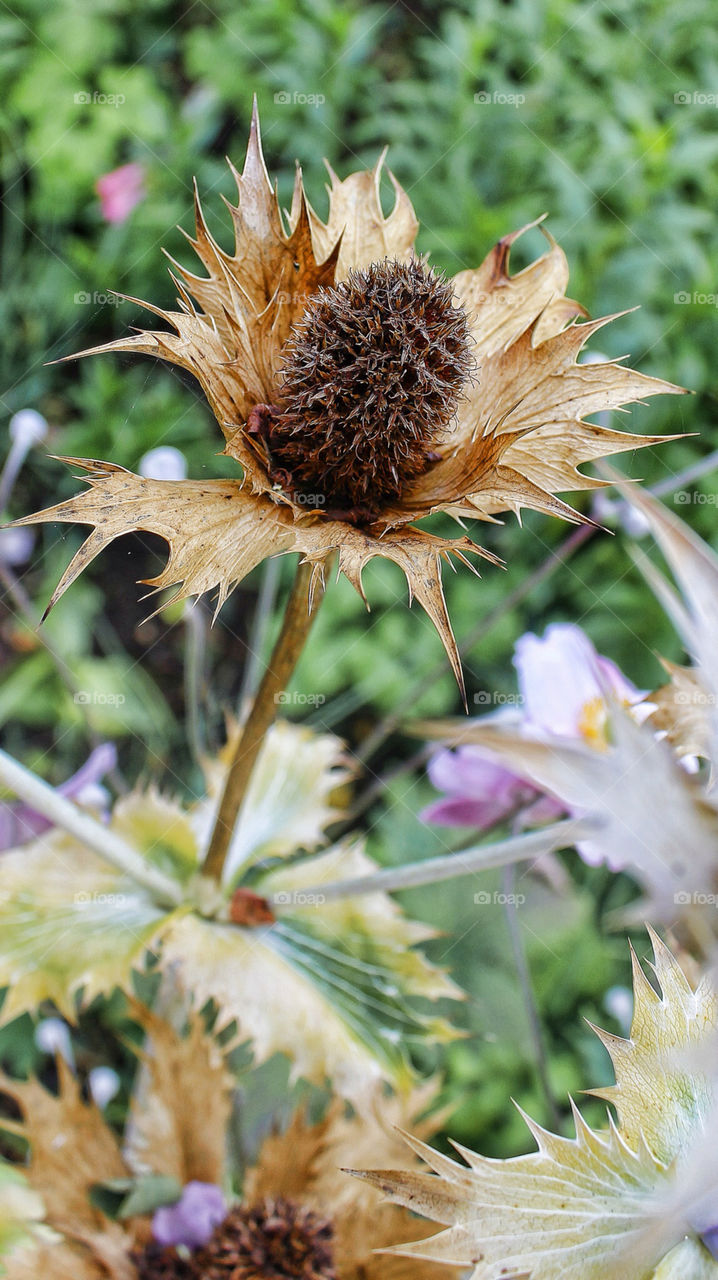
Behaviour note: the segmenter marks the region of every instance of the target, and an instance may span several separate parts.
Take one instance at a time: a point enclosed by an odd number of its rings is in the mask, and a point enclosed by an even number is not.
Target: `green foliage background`
[[[180,8],[167,0],[15,1],[0,6],[0,181],[1,187],[0,418],[28,405],[43,411],[52,427],[47,453],[109,458],[134,469],[145,450],[164,442],[182,448],[194,477],[219,473],[219,436],[196,387],[162,366],[112,357],[58,367],[47,362],[127,331],[143,315],[134,302],[116,306],[109,289],[168,306],[174,294],[160,250],[191,260],[176,224],[191,230],[191,182],[196,174],[210,226],[226,242],[229,230],[220,197],[234,194],[224,155],[242,163],[253,91],[258,94],[268,165],[288,201],[296,158],[301,160],[311,200],[324,212],[322,156],[341,173],[372,164],[387,143],[390,166],[411,196],[422,224],[418,247],[447,272],[476,265],[498,237],[543,213],[572,264],[571,292],[594,314],[634,310],[601,334],[599,350],[692,388],[697,396],[633,410],[632,425],[649,432],[698,432],[700,436],[622,459],[628,474],[658,483],[714,448],[716,276],[714,211],[718,202],[718,38],[712,1],[622,0],[587,5],[581,0],[452,0],[448,3],[340,4],[325,0],[201,0]],[[118,544],[68,593],[45,630],[78,688],[123,692],[124,704],[79,707],[6,593],[0,621],[0,719],[9,748],[56,783],[85,758],[89,731],[118,741],[121,767],[130,780],[142,770],[190,791],[200,783],[186,744],[184,687],[187,625],[178,609],[146,625],[134,582],[159,564],[160,545],[137,537]],[[678,658],[676,640],[629,558],[626,534],[596,536],[565,566],[532,585],[535,571],[571,531],[530,515],[522,532],[514,522],[481,530],[481,541],[507,559],[507,573],[487,567],[481,584],[462,572],[446,581],[449,604],[459,638],[486,624],[465,655],[469,694],[512,692],[511,652],[517,635],[555,619],[577,620],[640,686],[659,682],[656,650]],[[297,678],[297,690],[327,699],[312,717],[359,743],[404,696],[414,714],[458,711],[457,695],[435,634],[419,611],[407,612],[399,574],[378,565],[367,572],[370,617],[345,582],[331,590]],[[478,919],[470,890],[459,883],[437,909],[425,897],[416,906],[461,940],[442,949],[471,994],[466,1020],[475,1037],[452,1051],[451,1086],[460,1102],[460,1135],[496,1152],[523,1142],[505,1106],[509,1092],[542,1117],[526,1024],[500,910]],[[607,986],[626,977],[623,943],[603,937],[602,915],[615,891],[582,868],[565,919],[556,924],[538,897],[531,957],[559,1095],[606,1068],[579,1021],[581,1013],[607,1021],[600,1004]],[[222,708],[238,698],[262,574],[258,573],[228,604],[208,642],[204,696],[210,742],[221,736]],[[457,843],[426,829],[414,815],[432,793],[420,770],[404,769],[363,813],[375,853],[389,862]],[[147,197],[120,227],[103,223],[94,186],[99,175],[131,160],[146,167]],[[43,529],[21,586],[42,608],[79,535]],[[11,500],[13,516],[68,495],[75,484],[65,469],[37,450]],[[715,476],[709,474],[682,513],[715,543]],[[392,775],[415,749],[394,731],[371,758],[371,777]],[[515,254],[517,266],[541,250],[541,235],[533,231]],[[76,101],[88,93],[121,96],[121,105]],[[504,601],[524,584],[524,597],[508,609]]]

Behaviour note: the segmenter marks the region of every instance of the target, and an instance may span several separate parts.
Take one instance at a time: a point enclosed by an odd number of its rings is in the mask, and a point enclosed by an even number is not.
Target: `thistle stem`
[[[171,907],[177,906],[182,900],[183,894],[179,885],[159,870],[146,863],[140,854],[108,827],[97,821],[5,752],[0,749],[0,784],[6,787],[34,809],[41,813],[55,825],[68,832],[110,864],[149,890],[158,902]]]
[[[387,892],[428,885],[520,861],[533,860],[558,849],[571,847],[576,841],[594,835],[599,824],[594,818],[570,818],[543,828],[499,841],[471,847],[454,853],[403,865],[381,869],[368,875],[330,882],[324,882],[301,889],[306,895],[317,894],[322,902],[378,892]],[[280,893],[271,900],[274,907],[280,910],[284,896]]]
[[[276,717],[280,696],[288,683],[306,641],[324,590],[323,582],[314,581],[315,567],[310,564],[300,563],[286,608],[281,630],[250,710],[227,775],[203,870],[204,875],[220,883],[236,821],[248,787],[255,764],[267,732]]]

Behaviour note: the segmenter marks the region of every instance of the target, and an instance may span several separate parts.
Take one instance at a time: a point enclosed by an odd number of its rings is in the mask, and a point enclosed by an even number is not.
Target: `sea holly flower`
[[[565,296],[568,274],[565,256],[549,236],[549,250],[524,271],[509,274],[509,252],[521,231],[505,236],[480,265],[446,281],[413,252],[418,225],[409,199],[394,178],[395,205],[385,216],[379,194],[382,161],[341,181],[330,170],[329,213],[324,224],[307,201],[298,172],[290,214],[284,220],[265,168],[255,110],[244,171],[235,173],[239,203],[229,206],[235,233],[234,252],[224,251],[209,233],[197,200],[195,239],[190,239],[205,275],[175,264],[180,309],[168,312],[146,305],[168,325],[93,349],[147,354],[181,366],[197,377],[225,437],[225,452],[241,469],[238,480],[164,481],[139,477],[109,462],[69,459],[86,470],[89,491],[22,521],[92,524],[93,531],[64,574],[52,598],[52,604],[101,550],[124,532],[143,528],[167,539],[170,557],[152,587],[177,586],[177,597],[217,590],[217,608],[245,574],[271,554],[298,552],[320,580],[327,561],[337,552],[339,568],[362,595],[362,568],[378,555],[403,570],[410,590],[435,623],[459,680],[460,664],[442,592],[441,565],[452,553],[464,562],[471,553],[496,561],[466,536],[441,538],[414,523],[439,510],[459,519],[492,520],[497,512],[530,508],[577,521],[584,518],[555,493],[596,488],[604,483],[577,470],[581,463],[658,441],[586,422],[584,417],[679,388],[608,361],[578,365],[577,356],[606,319],[575,324],[583,309]]]
[[[5,1021],[51,998],[66,1019],[74,1021],[78,997],[86,1003],[118,986],[130,992],[133,972],[149,950],[200,1007],[212,998],[227,1021],[234,1017],[259,1061],[281,1051],[291,1058],[293,1073],[321,1082],[329,1075],[337,1091],[365,1104],[383,1080],[408,1085],[407,1049],[425,1034],[441,1040],[454,1034],[445,1021],[426,1009],[427,1002],[459,994],[453,984],[414,947],[433,931],[404,917],[394,900],[382,893],[335,901],[323,893],[323,885],[347,876],[362,876],[376,868],[357,841],[328,845],[324,828],[337,817],[336,792],[349,776],[339,739],[280,722],[267,735],[240,814],[219,887],[200,875],[225,765],[209,767],[209,796],[188,809],[153,789],[138,790],[116,803],[107,832],[121,838],[172,886],[174,906],[124,872],[118,871],[62,830],[54,830],[4,856],[0,892],[0,985],[9,987],[1,1013]]]
[[[314,1124],[298,1109],[283,1132],[272,1132],[246,1167],[237,1169],[228,1157],[233,1081],[227,1062],[230,1045],[209,1034],[200,1016],[191,1011],[186,1028],[178,1029],[137,1004],[133,1014],[148,1033],[141,1057],[149,1072],[135,1089],[124,1134],[119,1141],[95,1105],[84,1100],[78,1083],[64,1065],[60,1068],[58,1094],[51,1094],[37,1082],[0,1077],[0,1086],[15,1102],[23,1119],[12,1126],[28,1141],[27,1196],[32,1196],[38,1232],[6,1259],[6,1280],[34,1280],[43,1275],[58,1280],[130,1280],[223,1280],[265,1280],[269,1276],[294,1276],[301,1280],[447,1280],[454,1273],[442,1266],[397,1260],[377,1251],[395,1244],[418,1226],[402,1208],[377,1205],[373,1189],[342,1176],[340,1168],[364,1153],[407,1169],[417,1165],[392,1126],[412,1123],[433,1099],[433,1083],[406,1099],[382,1098],[371,1111],[349,1115],[339,1099],[330,1102],[324,1118]],[[242,1187],[240,1198],[228,1192],[230,1182]],[[110,1216],[109,1191],[117,1198],[114,1216]],[[422,1132],[428,1137],[436,1126],[422,1121]]]
[[[508,1280],[528,1276],[537,1280],[711,1280],[718,1275],[718,1266],[701,1242],[694,1220],[698,1205],[684,1200],[684,1180],[702,1154],[715,1117],[718,1078],[698,1063],[699,1052],[714,1049],[718,1020],[718,1000],[712,980],[705,977],[694,991],[669,950],[652,934],[658,994],[634,957],[634,1012],[629,1039],[596,1031],[611,1056],[616,1084],[591,1092],[615,1106],[618,1118],[602,1130],[592,1131],[573,1105],[576,1136],[571,1139],[553,1134],[526,1118],[538,1151],[507,1160],[487,1159],[456,1145],[464,1166],[410,1137],[409,1144],[435,1172],[365,1172],[358,1175],[376,1185],[396,1203],[446,1226],[438,1235],[396,1249],[401,1256],[436,1260],[465,1267],[472,1280]],[[681,1203],[681,1213],[670,1212],[670,1205]]]

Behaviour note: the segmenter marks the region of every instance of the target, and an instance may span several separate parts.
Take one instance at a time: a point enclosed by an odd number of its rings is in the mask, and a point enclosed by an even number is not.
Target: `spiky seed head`
[[[194,1255],[198,1275],[206,1280],[267,1280],[336,1280],[332,1249],[333,1231],[331,1224],[312,1211],[284,1198],[265,1198],[253,1206],[235,1208],[215,1230],[208,1244]]]
[[[164,1246],[152,1240],[141,1250],[134,1251],[131,1256],[139,1280],[198,1280],[198,1275],[192,1255],[184,1259],[174,1246]]]
[[[400,497],[404,487],[435,461],[434,448],[444,440],[472,367],[471,343],[466,315],[455,302],[450,284],[416,259],[404,262],[387,259],[355,271],[335,287],[319,289],[284,347],[278,401],[267,438],[275,476],[289,491],[322,495],[328,512],[339,512],[356,523],[371,522],[386,502]]]
[[[153,1243],[133,1258],[140,1280],[338,1280],[333,1260],[333,1229],[331,1223],[309,1209],[283,1198],[265,1198],[251,1207],[239,1206],[233,1208],[215,1229],[207,1244],[183,1258],[174,1247],[163,1248]]]

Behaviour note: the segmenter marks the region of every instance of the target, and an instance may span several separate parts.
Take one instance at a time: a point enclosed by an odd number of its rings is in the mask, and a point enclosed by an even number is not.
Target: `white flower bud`
[[[156,480],[171,481],[185,479],[187,474],[187,463],[183,454],[177,449],[171,446],[160,446],[145,453],[139,462],[139,475]]]
[[[88,1086],[93,1100],[99,1109],[104,1109],[107,1105],[117,1094],[120,1088],[120,1077],[114,1069],[108,1066],[99,1066],[92,1069],[88,1075]]]
[[[48,430],[48,424],[45,418],[37,411],[33,409],[23,409],[14,414],[9,423],[9,432],[13,442],[22,442],[28,449],[46,437]]]

